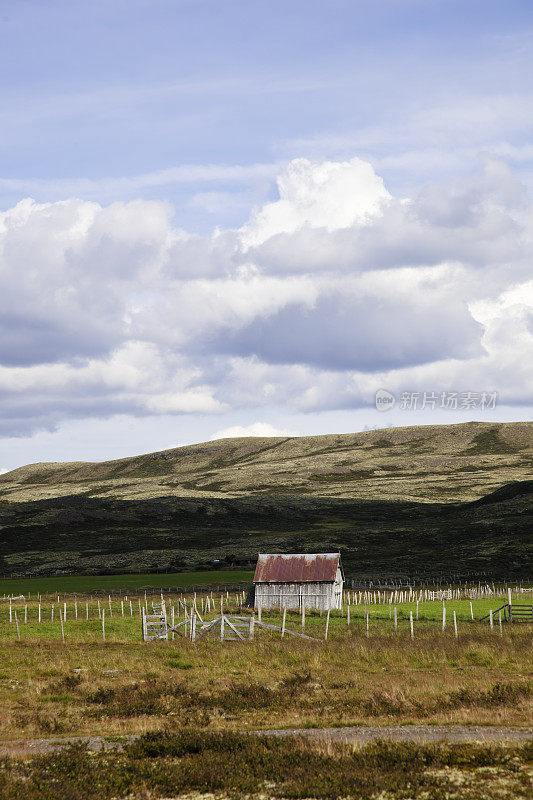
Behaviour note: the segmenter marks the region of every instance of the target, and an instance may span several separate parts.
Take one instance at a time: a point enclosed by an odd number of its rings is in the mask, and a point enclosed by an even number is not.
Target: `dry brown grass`
[[[165,643],[83,643],[73,644],[39,640],[3,643],[0,649],[0,721],[3,739],[57,735],[92,734],[116,735],[192,725],[214,730],[400,723],[478,724],[523,726],[531,723],[531,635],[526,627],[506,630],[502,639],[483,630],[462,634],[458,639],[429,630],[421,631],[414,643],[402,632],[395,636],[377,630],[368,640],[362,632],[340,632],[328,642],[283,641],[269,636],[250,642],[232,643],[176,641]],[[118,670],[116,675],[105,674],[105,670]]]

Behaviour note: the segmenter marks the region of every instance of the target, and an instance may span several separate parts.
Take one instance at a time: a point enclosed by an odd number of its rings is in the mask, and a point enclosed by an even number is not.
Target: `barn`
[[[254,579],[255,598],[254,605],[263,609],[282,608],[301,610],[303,606],[307,609],[330,610],[341,608],[344,577],[341,564],[340,553],[327,553],[325,554],[259,554]]]

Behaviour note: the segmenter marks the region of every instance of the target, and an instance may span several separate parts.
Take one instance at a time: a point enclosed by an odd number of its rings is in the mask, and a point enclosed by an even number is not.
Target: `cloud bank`
[[[386,385],[391,391],[498,390],[502,403],[521,404],[533,401],[533,351],[532,208],[524,188],[502,161],[486,159],[477,175],[446,185],[423,186],[411,197],[392,197],[370,164],[355,158],[344,162],[293,160],[278,178],[278,199],[256,208],[243,228],[199,236],[181,229],[169,204],[143,200],[106,205],[75,198],[50,204],[24,200],[0,216],[0,436],[17,436],[55,427],[64,420],[119,414],[217,414],[232,409],[256,409],[259,415],[270,406],[309,411],[364,407],[373,402],[375,390]]]

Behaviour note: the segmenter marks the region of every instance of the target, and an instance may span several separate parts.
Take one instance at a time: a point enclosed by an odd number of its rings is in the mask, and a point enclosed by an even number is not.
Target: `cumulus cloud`
[[[41,205],[26,199],[0,216],[0,361],[4,365],[29,365],[106,355],[128,339],[129,331],[124,318],[135,299],[149,284],[152,271],[165,253],[170,211],[165,204],[137,201],[128,204],[116,203],[103,209],[96,203],[74,200]]]
[[[278,180],[279,199],[257,209],[243,228],[195,236],[180,228],[167,204],[142,200],[105,206],[79,199],[40,204],[26,199],[0,216],[0,428],[5,436],[54,427],[66,419],[115,414],[221,414],[231,409],[279,406],[313,411],[366,405],[378,387],[402,388],[462,386],[498,389],[507,402],[530,402],[533,392],[528,367],[533,361],[533,291],[531,287],[532,210],[523,186],[501,161],[486,159],[478,175],[442,186],[423,186],[409,198],[393,198],[369,164],[355,158],[349,161],[314,163],[301,158],[291,163]],[[267,434],[266,422],[246,429]]]
[[[531,228],[527,213],[525,189],[499,160],[487,159],[482,170],[475,178],[450,186],[426,185],[411,198],[390,200],[382,204],[380,212],[366,219],[365,223],[329,228],[324,224],[307,228],[302,226],[290,231],[281,228],[252,249],[249,255],[257,264],[270,273],[288,273],[333,270],[348,272],[415,266],[439,265],[444,262],[456,261],[481,268],[516,265],[518,269],[529,258],[531,245]]]
[[[371,165],[357,158],[344,162],[324,162],[316,164],[302,158],[292,161],[283,175],[277,179],[279,200],[264,205],[241,230],[241,239],[245,248],[260,244],[279,233],[292,233],[304,227],[323,228],[329,231],[346,228],[358,223],[362,223],[379,215],[383,207],[391,198],[384,186],[382,179],[376,175]]]
[[[299,435],[295,433],[287,430],[278,429],[268,423],[262,422],[258,422],[245,426],[235,426],[223,429],[212,435],[212,440],[227,438],[254,437],[289,437]]]
[[[326,369],[370,372],[435,361],[447,357],[463,358],[482,354],[481,340],[482,326],[474,320],[455,288],[444,279],[436,281],[429,270],[418,276],[407,269],[394,274],[389,271],[377,280],[331,280],[322,282],[317,299],[311,307],[300,302],[288,303],[268,315],[256,315],[251,323],[235,328],[225,327],[216,337],[210,336],[209,346],[214,350],[241,355],[255,355],[268,363],[307,364]]]

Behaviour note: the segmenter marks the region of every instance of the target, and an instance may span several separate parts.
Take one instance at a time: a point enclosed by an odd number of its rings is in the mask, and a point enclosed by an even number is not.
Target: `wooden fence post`
[[[301,623],[301,628],[302,632],[305,632],[305,605],[302,599]]]
[[[367,611],[366,616],[366,632],[367,638],[369,635],[369,614]]]
[[[454,634],[455,638],[458,638],[458,632],[457,625],[456,612],[457,611],[453,610],[453,618],[454,630]]]
[[[398,628],[397,613],[397,606],[394,606],[394,628],[395,632],[396,632]]]
[[[284,638],[285,634],[286,618],[286,614],[287,610],[285,606],[283,609],[282,625],[281,634],[281,638]]]
[[[442,631],[444,631],[446,627],[446,608],[443,602],[442,611]]]
[[[489,612],[489,621],[491,632],[493,629],[493,613],[492,608]]]
[[[499,627],[500,637],[504,636],[503,635],[502,624],[502,617],[501,608],[498,612],[498,617]]]
[[[21,639],[19,627],[16,608],[14,611],[14,617],[16,626],[17,636],[18,640],[20,641]]]
[[[63,615],[62,617],[61,607],[59,610],[60,621],[61,631],[62,642],[65,642],[64,628]]]
[[[473,605],[471,599],[470,602],[470,612],[471,620],[474,621],[473,609]]]
[[[325,640],[327,640],[328,634],[329,625],[330,617],[330,609],[328,609],[327,612],[326,624],[325,633]]]
[[[414,634],[413,615],[412,610],[410,610],[410,633],[411,639],[414,639]]]
[[[102,639],[105,643],[106,638],[105,629],[105,609],[102,609],[101,613],[102,625]]]

